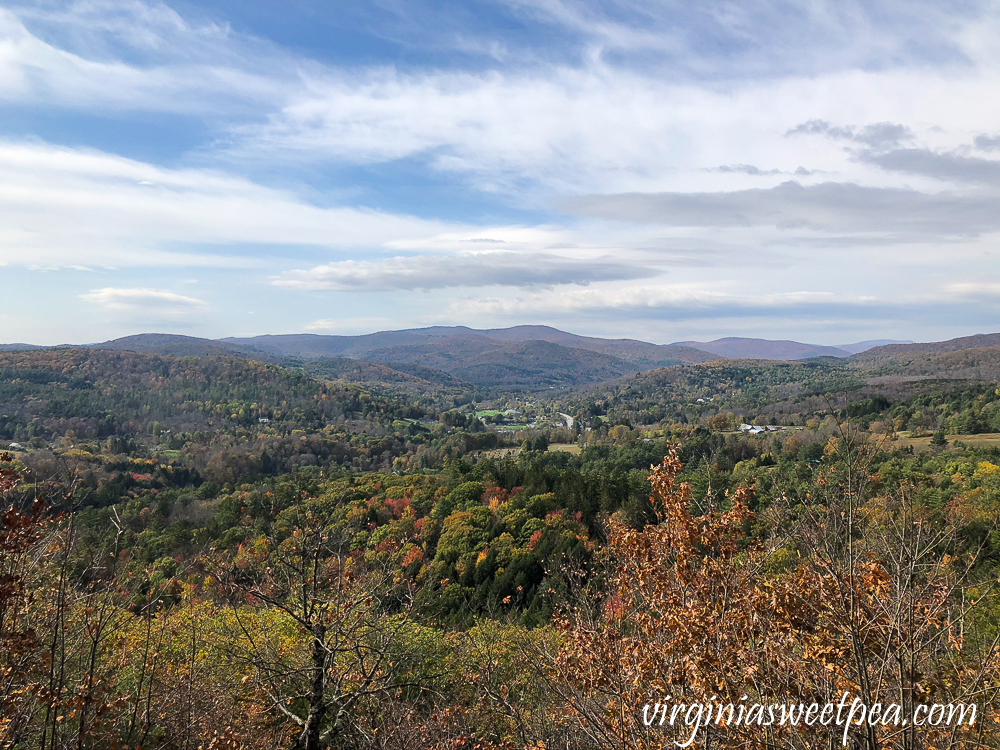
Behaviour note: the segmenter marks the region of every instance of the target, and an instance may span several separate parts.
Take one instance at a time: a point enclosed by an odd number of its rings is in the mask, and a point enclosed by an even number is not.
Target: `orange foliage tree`
[[[660,749],[680,745],[726,748],[802,748],[847,746],[860,750],[981,747],[997,741],[992,711],[999,677],[996,643],[973,632],[975,600],[966,595],[975,553],[962,560],[950,555],[956,526],[923,517],[908,500],[867,494],[862,449],[849,453],[828,495],[798,512],[798,524],[778,523],[778,532],[766,538],[751,535],[753,494],[744,488],[728,497],[727,507],[692,515],[691,486],[678,480],[682,467],[676,449],[651,473],[652,497],[660,522],[638,531],[611,520],[602,598],[584,597],[556,620],[563,644],[551,662],[553,688],[559,697],[552,714],[574,747]],[[910,726],[852,721],[825,725],[770,721],[765,713],[741,722],[729,720],[729,703],[738,717],[740,706],[839,703],[845,693],[866,705],[900,703],[905,718],[919,704],[959,701],[977,706],[978,721],[971,726]]]

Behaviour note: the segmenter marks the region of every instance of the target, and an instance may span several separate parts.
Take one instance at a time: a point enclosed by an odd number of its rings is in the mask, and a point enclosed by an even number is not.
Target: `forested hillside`
[[[1000,392],[992,347],[886,357],[788,362],[733,360],[678,365],[553,393],[478,390],[440,370],[337,359],[272,363],[210,351],[182,356],[77,348],[0,353],[0,452],[0,488],[5,508],[0,535],[0,746],[15,748],[533,748],[662,748],[687,739],[690,727],[646,725],[642,708],[672,693],[686,701],[824,702],[847,691],[867,701],[970,702],[987,719],[974,731],[926,725],[903,744],[891,728],[858,724],[845,730],[856,748],[995,747],[1000,674],[997,578],[1000,574]],[[736,725],[701,728],[696,746],[797,748],[829,745],[827,728]]]
[[[439,326],[428,328],[382,332],[358,336],[341,336],[302,334],[225,339],[221,343],[253,347],[263,352],[307,358],[338,356],[385,361],[383,357],[392,357],[396,361],[409,362],[427,349],[437,352],[447,351],[460,358],[467,358],[488,351],[505,351],[510,344],[548,343],[556,345],[551,351],[557,351],[561,348],[599,353],[632,364],[635,370],[683,362],[701,362],[713,358],[700,350],[680,345],[658,345],[631,339],[609,339],[580,336],[546,326],[518,326],[500,329],[474,329],[463,326]]]
[[[210,428],[230,429],[255,427],[263,417],[284,429],[315,429],[334,421],[349,419],[376,419],[392,414],[393,408],[404,408],[400,398],[377,398],[356,386],[328,384],[267,363],[228,357],[178,357],[79,349],[58,349],[33,352],[0,354],[0,408],[7,419],[4,436],[16,438],[63,436],[70,428],[81,438],[103,438],[121,431],[148,432],[152,430],[203,431]]]

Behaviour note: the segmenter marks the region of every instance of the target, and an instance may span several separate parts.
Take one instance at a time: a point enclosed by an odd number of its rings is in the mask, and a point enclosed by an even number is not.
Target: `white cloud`
[[[728,190],[777,184],[783,173],[820,170],[832,178],[885,186],[902,184],[899,176],[853,159],[837,144],[782,137],[807,121],[821,121],[833,132],[864,139],[877,123],[894,123],[936,149],[953,148],[992,130],[1000,117],[1000,59],[991,49],[1000,46],[996,11],[975,3],[946,13],[926,2],[916,16],[908,4],[889,2],[875,15],[854,2],[819,2],[797,9],[776,2],[754,3],[751,8],[718,1],[694,9],[685,3],[511,2],[518,12],[549,20],[613,50],[675,49],[681,61],[703,61],[709,68],[694,76],[681,72],[676,58],[665,68],[601,61],[499,67],[476,73],[453,68],[406,72],[386,66],[340,68],[305,59],[211,21],[192,22],[162,4],[106,0],[74,3],[60,10],[19,7],[0,12],[0,99],[107,110],[121,108],[224,116],[233,124],[211,151],[216,155],[229,144],[229,159],[294,165],[319,160],[350,164],[369,164],[417,157],[437,170],[467,177],[478,187],[531,203],[561,193],[667,190]],[[839,53],[805,74],[787,60],[816,51],[821,38]],[[745,53],[770,59],[776,69],[752,77],[739,57]],[[726,39],[734,59],[697,43]],[[744,170],[715,170],[721,164],[743,164]],[[43,42],[34,26],[49,32]],[[133,52],[124,63],[122,46]]]
[[[171,280],[145,280],[152,267],[250,268],[262,282],[259,299],[274,302],[268,325],[336,330],[346,312],[351,326],[404,327],[416,319],[473,317],[489,325],[553,316],[565,322],[606,316],[617,323],[648,319],[722,320],[851,321],[859,315],[927,317],[919,305],[895,297],[901,287],[934,304],[969,305],[993,292],[962,287],[961,264],[993,273],[999,194],[994,149],[1000,112],[1000,29],[997,10],[972,1],[955,13],[921,0],[915,6],[888,0],[879,21],[858,2],[691,3],[587,0],[510,0],[515,13],[574,49],[523,55],[516,39],[494,67],[463,69],[465,57],[433,67],[339,67],[306,59],[211,20],[192,20],[157,2],[90,0],[0,8],[0,104],[60,118],[73,109],[112,118],[126,112],[177,113],[197,118],[210,135],[197,151],[167,167],[93,150],[0,140],[0,267],[130,269],[130,281],[74,283],[120,285],[84,294],[87,301],[120,316],[146,309],[223,314],[153,287],[182,283],[189,271]],[[373,205],[395,160],[407,160],[407,179],[429,170],[428,191],[447,181],[477,187],[499,202],[532,209],[539,224],[478,226],[353,207],[331,207],[321,190],[306,196],[240,175],[265,175],[286,187],[329,166],[390,164],[364,185]],[[300,295],[293,305],[287,296],[301,290],[362,290],[365,295]],[[203,273],[204,298],[220,299],[219,276]],[[491,289],[465,300],[456,290],[500,285],[515,289],[508,296]],[[497,49],[489,39],[476,38],[468,48]],[[348,183],[359,170],[334,171]],[[583,216],[557,215],[572,204]]]
[[[833,233],[866,232],[883,237],[888,233],[928,235],[965,235],[1000,231],[1000,194],[926,193],[904,188],[864,187],[856,184],[827,182],[811,185],[790,181],[772,188],[721,192],[696,192],[631,193],[585,196],[567,201],[568,207],[582,214],[622,220],[692,227],[735,227],[774,226],[785,230],[806,229]],[[1000,187],[999,173],[995,184]]]
[[[754,295],[704,287],[693,283],[648,285],[595,289],[571,289],[550,293],[527,294],[501,298],[460,300],[452,304],[452,310],[459,315],[487,316],[498,315],[518,315],[522,316],[606,312],[630,312],[657,311],[687,318],[710,317],[722,314],[730,315],[737,310],[751,310],[763,313],[848,301],[854,304],[869,304],[875,301],[869,298],[849,297],[825,291],[800,291]]]
[[[182,295],[169,291],[145,288],[119,288],[107,287],[93,290],[79,296],[83,301],[97,305],[107,312],[122,314],[146,313],[171,318],[178,318],[207,309],[207,304],[202,300]]]
[[[435,289],[462,287],[509,286],[521,287],[584,284],[599,281],[648,277],[657,273],[649,268],[606,257],[590,260],[546,254],[494,251],[488,252],[408,257],[396,257],[375,261],[339,261],[304,270],[288,271],[272,280],[275,286],[295,289],[318,290],[349,290],[353,291]]]
[[[301,245],[323,248],[373,248],[398,239],[433,236],[453,227],[443,223],[361,209],[316,207],[291,194],[210,169],[170,169],[91,150],[62,148],[41,143],[0,142],[0,262],[40,266],[181,266],[252,267],[261,263],[252,253],[254,246],[279,245],[284,248]]]
[[[1000,281],[994,280],[979,280],[975,281],[955,282],[944,286],[944,293],[959,299],[986,300],[993,300],[1000,299]]]
[[[138,3],[79,2],[57,11],[28,8],[0,9],[0,101],[100,110],[171,112],[211,116],[253,113],[254,108],[282,101],[296,75],[294,61],[269,53],[254,61],[252,40],[233,38],[225,28],[209,24],[194,28],[164,5]],[[148,54],[142,63],[123,61],[120,56],[122,43]],[[59,45],[45,41],[26,27],[26,21],[39,25],[64,43]]]
[[[388,330],[399,323],[394,318],[382,317],[345,317],[343,318],[335,318],[319,319],[303,326],[304,330],[312,332],[334,333],[344,335],[367,334],[375,331]]]
[[[857,126],[856,137],[869,138],[873,124],[895,122],[934,149],[959,147],[1000,121],[1000,102],[990,94],[1000,87],[1000,71],[995,67],[902,68],[877,71],[842,71],[813,76],[742,82],[725,87],[674,82],[666,78],[600,65],[583,68],[544,68],[528,72],[442,72],[407,74],[388,69],[318,76],[264,123],[238,127],[233,151],[243,158],[372,163],[419,157],[437,171],[465,177],[480,189],[518,195],[528,189],[531,201],[556,193],[670,190],[718,190],[777,185],[784,173],[821,171],[829,179],[857,181],[876,186],[931,186],[931,180],[905,182],[875,165],[858,162],[840,143],[785,137],[786,132],[810,120],[823,120],[836,130]],[[721,164],[756,166],[760,173],[708,171]]]
[[[823,121],[831,131],[864,138],[874,124],[890,122],[928,140],[929,148],[952,148],[992,131],[1000,117],[1000,101],[991,93],[1000,88],[998,10],[976,2],[943,11],[934,3],[885,2],[876,14],[857,2],[817,2],[796,8],[783,3],[573,2],[566,0],[511,0],[515,14],[547,20],[606,50],[670,52],[669,62],[649,60],[645,66],[598,57],[580,62],[499,67],[476,73],[453,68],[406,72],[387,66],[340,68],[300,57],[211,20],[191,21],[164,5],[133,0],[95,0],[58,7],[13,6],[0,12],[0,100],[56,106],[181,112],[235,122],[212,150],[231,144],[229,156],[258,161],[373,163],[417,157],[441,171],[467,176],[478,188],[520,195],[529,187],[528,202],[559,192],[734,189],[771,185],[801,167],[875,185],[900,185],[898,176],[886,175],[877,165],[857,163],[838,145],[782,136],[806,121]],[[805,70],[791,63],[807,50],[816,62]],[[713,168],[733,163],[753,168],[723,172]],[[684,61],[703,69],[683,70]]]
[[[983,14],[987,3],[972,1],[943,6],[933,0],[881,0],[877,4],[856,0],[813,0],[807,3],[785,2],[737,2],[713,0],[697,3],[672,0],[505,0],[506,4],[539,21],[545,22],[570,34],[590,54],[669,67],[681,74],[725,77],[729,79],[820,72],[832,68],[879,68],[905,61],[919,62],[963,59],[975,43],[969,36],[969,22]]]

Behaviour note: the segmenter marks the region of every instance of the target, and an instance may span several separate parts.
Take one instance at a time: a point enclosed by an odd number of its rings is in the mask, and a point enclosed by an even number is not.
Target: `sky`
[[[637,338],[658,343],[741,335],[836,344],[879,338],[927,341],[1000,330],[1000,4],[992,1],[856,0],[367,0],[259,0],[19,2],[0,4],[0,342],[89,343],[147,331],[215,337],[284,333],[354,334],[433,325],[503,326],[544,323],[579,334]]]

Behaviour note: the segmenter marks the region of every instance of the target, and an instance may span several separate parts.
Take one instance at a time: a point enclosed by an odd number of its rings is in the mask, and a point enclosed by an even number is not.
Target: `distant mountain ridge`
[[[257,355],[262,353],[243,346],[207,339],[171,334],[139,334],[92,345],[86,348],[109,350],[115,350],[162,355],[187,356],[238,355],[242,356]]]
[[[834,347],[791,341],[730,337],[708,342],[686,341],[663,345],[632,339],[608,339],[576,335],[547,326],[528,325],[497,329],[475,329],[464,326],[441,326],[349,336],[312,334],[268,335],[214,340],[170,334],[141,334],[81,347],[176,356],[232,356],[302,367],[308,372],[332,379],[379,383],[415,389],[460,387],[464,385],[527,388],[567,387],[604,381],[671,365],[694,365],[718,359],[797,360],[824,357],[897,368],[909,358],[1000,345],[1000,333],[964,337],[942,342],[920,343],[874,340]],[[16,351],[37,348],[29,344],[0,345],[0,350]]]
[[[726,358],[764,359],[781,360],[797,360],[820,356],[849,357],[852,352],[837,347],[807,344],[788,340],[770,340],[750,338],[727,337],[708,342],[687,341],[679,342],[675,345],[694,348]]]
[[[836,348],[844,350],[852,354],[857,354],[876,347],[898,344],[902,344],[906,345],[916,343],[910,340],[877,339],[879,340],[870,340],[848,344],[836,345]]]
[[[444,372],[474,385],[532,388],[569,386],[611,379],[657,367],[704,362],[714,358],[710,354],[688,347],[666,346],[628,339],[603,339],[579,336],[544,326],[522,326],[505,329],[482,330],[459,326],[390,331],[356,336],[339,336],[312,334],[223,339],[220,343],[261,351],[272,355],[301,358],[308,360],[338,358],[365,360],[395,367],[417,366]]]
[[[726,358],[769,359],[791,361],[826,356],[845,358],[875,347],[893,344],[910,344],[914,342],[884,339],[865,341],[835,346],[816,345],[787,340],[771,340],[755,338],[727,337],[708,342],[688,341],[678,342],[674,345],[696,348]]]
[[[917,343],[896,343],[874,347],[863,352],[857,354],[851,358],[858,361],[897,360],[908,356],[917,355],[936,354],[988,347],[1000,346],[1000,333],[990,333],[956,338],[939,342]]]
[[[221,342],[250,347],[274,354],[307,358],[332,357],[360,358],[383,362],[390,361],[411,362],[411,356],[419,356],[416,349],[409,351],[404,348],[413,347],[442,350],[441,343],[446,340],[457,345],[451,348],[458,352],[466,348],[496,347],[496,342],[515,344],[537,341],[603,354],[636,364],[650,367],[707,361],[706,353],[694,348],[675,345],[659,345],[632,339],[608,339],[580,336],[546,326],[519,326],[501,329],[473,329],[465,326],[437,327],[390,331],[352,336],[309,334],[272,335],[243,338],[225,338]]]

